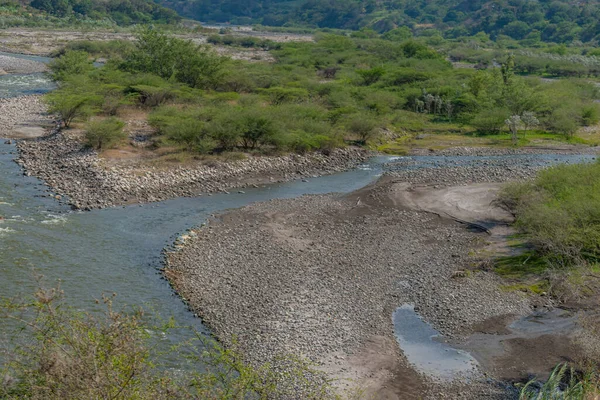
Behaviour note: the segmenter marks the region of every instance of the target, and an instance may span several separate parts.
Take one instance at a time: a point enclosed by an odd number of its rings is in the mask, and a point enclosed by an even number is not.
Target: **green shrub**
[[[85,74],[93,70],[93,63],[89,58],[89,54],[82,51],[68,51],[61,56],[51,61],[49,65],[50,70],[50,74],[54,80],[62,81],[74,75],[80,75]]]
[[[470,124],[481,133],[487,133],[496,134],[500,132],[505,125],[505,121],[510,115],[510,111],[505,109],[497,108],[492,109],[484,110],[479,113],[471,120]]]
[[[291,397],[285,386],[319,374],[308,362],[293,356],[282,356],[277,360],[287,368],[284,374],[269,365],[251,366],[244,361],[244,357],[233,339],[233,345],[226,349],[204,334],[190,330],[188,340],[165,354],[156,348],[155,335],[168,335],[174,327],[173,320],[154,325],[150,322],[153,318],[139,309],[116,309],[113,305],[114,296],[98,299],[94,314],[74,308],[66,301],[61,290],[40,288],[35,294],[20,301],[0,298],[0,318],[9,321],[16,332],[5,337],[11,343],[3,343],[3,356],[0,371],[3,380],[0,386],[0,399],[61,399],[68,400],[91,399],[139,399],[170,400],[215,399],[227,400],[285,398]],[[304,392],[308,399],[321,399],[333,389],[323,378],[323,384],[316,384]],[[180,358],[186,353],[186,361],[180,364],[184,367],[175,373],[160,362],[160,357]],[[197,369],[189,366],[203,366]]]
[[[305,89],[301,88],[295,88],[273,87],[274,88],[265,89],[261,91],[269,96],[271,104],[275,105],[279,105],[285,103],[297,103],[302,102],[308,100],[309,96],[309,92]]]
[[[135,50],[129,53],[122,65],[124,69],[133,72],[154,74],[164,79],[174,78],[178,81],[195,88],[203,88],[212,87],[218,80],[222,73],[225,59],[206,47],[197,46],[193,42],[166,35],[151,28],[146,28],[138,32]]]
[[[571,137],[575,134],[579,127],[578,123],[579,115],[577,115],[577,111],[571,108],[561,108],[552,113],[550,117],[546,120],[546,125],[549,129],[551,131],[558,134],[561,134],[567,137]]]
[[[373,84],[377,82],[385,75],[386,71],[383,67],[374,67],[376,68],[364,69],[360,69],[356,71],[362,80],[363,84],[368,86]]]
[[[364,115],[363,115],[352,118],[348,125],[348,130],[355,135],[359,137],[360,142],[364,144],[371,138],[376,134],[376,130],[378,126],[377,122],[373,119]]]
[[[114,147],[128,137],[123,131],[125,124],[120,120],[114,117],[108,118],[108,119],[91,121],[86,126],[85,136],[86,144],[91,147],[98,150],[102,150]]]
[[[65,128],[69,128],[74,120],[79,118],[84,119],[89,117],[93,112],[93,104],[99,101],[99,96],[67,92],[63,90],[57,90],[46,95],[45,100],[49,106],[49,113],[58,115]]]
[[[241,127],[241,138],[244,148],[249,149],[254,149],[265,144],[272,143],[279,132],[279,131],[276,125],[272,120],[265,116],[264,116],[257,112],[251,112],[244,116]]]
[[[592,126],[598,124],[600,121],[600,107],[596,104],[590,104],[582,107],[581,114],[582,126]]]
[[[505,202],[515,213],[517,226],[526,234],[539,252],[557,266],[572,265],[587,260],[593,262],[600,262],[600,161],[592,164],[566,165],[557,166],[540,172],[534,182],[508,185],[501,196]]]

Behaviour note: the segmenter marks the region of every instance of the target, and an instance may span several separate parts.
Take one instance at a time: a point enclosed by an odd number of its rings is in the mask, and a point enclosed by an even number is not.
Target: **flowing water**
[[[56,88],[56,85],[44,72],[39,73],[23,74],[9,74],[0,76],[0,98],[15,97],[25,95],[41,94],[46,93]],[[0,56],[6,56],[44,63],[47,63],[52,59],[45,57],[11,54],[0,52]]]
[[[16,150],[13,145],[0,144],[0,215],[5,217],[0,223],[0,297],[16,297],[32,293],[37,286],[35,275],[43,275],[48,286],[61,279],[61,285],[70,303],[82,309],[91,310],[97,307],[93,301],[104,293],[117,293],[117,304],[140,305],[165,319],[174,317],[178,324],[202,329],[201,323],[193,316],[160,275],[161,250],[175,241],[178,234],[200,224],[215,212],[275,198],[289,198],[311,193],[348,192],[369,184],[380,174],[383,158],[377,158],[355,170],[330,176],[311,179],[307,182],[297,181],[260,188],[248,189],[241,193],[175,199],[158,203],[107,209],[88,212],[72,212],[46,195],[46,187],[37,179],[24,176],[18,165],[13,162]],[[174,331],[166,342],[172,344],[188,338],[189,330]]]

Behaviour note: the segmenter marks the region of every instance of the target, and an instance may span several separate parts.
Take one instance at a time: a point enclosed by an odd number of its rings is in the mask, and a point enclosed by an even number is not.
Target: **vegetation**
[[[103,120],[92,121],[87,124],[85,136],[86,142],[89,146],[99,150],[102,150],[110,148],[125,140],[127,136],[123,131],[124,123],[115,117],[110,117]]]
[[[600,5],[596,2],[577,3],[570,0],[539,1],[509,0],[493,1],[489,0],[467,1],[458,0],[442,1],[387,0],[383,1],[367,0],[330,0],[326,1],[308,0],[256,0],[241,2],[234,0],[161,0],[161,4],[175,9],[182,15],[203,21],[224,22],[247,25],[254,23],[271,26],[309,26],[318,28],[361,29],[367,28],[380,33],[393,31],[401,27],[409,27],[415,32],[426,31],[428,35],[443,34],[447,39],[484,34],[496,39],[505,37],[510,39],[562,43],[569,43],[575,40],[586,42],[597,40],[600,33],[600,27],[597,22],[600,16]]]
[[[380,37],[366,38],[329,34],[318,34],[315,43],[281,43],[269,50],[276,59],[274,63],[236,61],[220,56],[209,47],[167,35],[155,29],[145,28],[138,31],[136,43],[127,44],[117,41],[96,45],[86,42],[73,42],[51,66],[52,74],[60,83],[60,89],[47,97],[52,109],[62,116],[66,126],[95,114],[99,119],[115,116],[133,107],[144,111],[157,134],[153,140],[155,147],[166,147],[200,154],[238,151],[270,153],[284,151],[300,152],[331,149],[347,142],[372,145],[379,141],[381,132],[403,135],[421,132],[425,129],[442,132],[460,132],[503,139],[505,132],[511,133],[513,143],[520,144],[528,137],[547,135],[558,140],[569,140],[580,126],[596,123],[600,115],[597,87],[586,80],[573,78],[544,82],[535,77],[518,75],[517,56],[504,55],[500,68],[472,69],[453,68],[442,53],[417,38],[397,42]],[[91,68],[91,54],[109,56],[109,62],[101,68]],[[229,44],[243,46],[242,41]],[[507,124],[510,119],[519,123]]]
[[[600,389],[598,386],[598,377],[594,374],[588,374],[584,376],[578,376],[577,372],[566,364],[563,364],[556,367],[547,381],[542,384],[541,387],[537,387],[535,380],[530,381],[521,389],[520,400],[584,400],[596,398]]]
[[[3,362],[0,367],[3,380],[0,384],[0,399],[88,399],[92,398],[113,399],[263,399],[280,397],[279,373],[268,365],[254,367],[247,365],[235,349],[226,350],[212,340],[202,337],[199,333],[190,335],[196,339],[171,350],[190,354],[192,365],[202,366],[196,371],[181,371],[175,375],[154,365],[158,356],[166,356],[154,345],[153,336],[176,328],[171,320],[154,327],[141,310],[116,310],[113,306],[114,295],[97,301],[104,306],[104,312],[93,314],[76,310],[70,307],[59,289],[46,290],[40,289],[33,298],[17,302],[5,298],[0,304],[0,318],[9,320],[16,327],[9,343],[3,343]],[[302,360],[288,358],[284,360],[289,367],[286,372],[289,378],[301,381],[306,373],[316,373]],[[306,392],[307,398],[321,398],[329,388],[326,383]]]
[[[144,23],[170,23],[177,22],[181,19],[175,12],[148,0],[125,0],[100,2],[88,0],[31,0],[29,4],[32,8],[43,11],[51,15],[59,17],[65,17],[74,16],[100,20],[105,19],[110,19],[121,25],[126,25]]]
[[[524,232],[539,254],[552,266],[565,268],[583,264],[597,264],[600,260],[600,161],[591,164],[575,165],[563,165],[542,171],[534,182],[509,185],[504,192],[504,201],[515,213],[517,226]]]
[[[117,25],[124,26],[128,25],[149,23],[156,24],[167,24],[174,25],[182,19],[174,11],[161,6],[150,0],[103,1],[81,0],[0,0],[0,28],[17,27],[33,27],[56,28],[66,27],[95,28],[113,28]]]

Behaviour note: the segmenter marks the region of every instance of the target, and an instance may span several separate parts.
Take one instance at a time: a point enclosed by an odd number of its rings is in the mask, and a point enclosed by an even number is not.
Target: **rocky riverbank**
[[[37,95],[31,95],[29,96],[24,96],[8,98],[0,98],[0,137],[5,138],[16,138],[36,136],[45,134],[45,130],[42,126],[51,126],[54,118],[47,114],[46,107],[41,97]]]
[[[455,150],[438,154],[425,161],[411,157],[405,157],[385,165],[385,174],[393,177],[397,180],[414,184],[428,184],[440,186],[472,184],[473,183],[492,183],[532,179],[537,172],[556,163],[559,159],[563,162],[579,162],[584,159],[590,161],[595,160],[597,154],[594,149],[587,148],[577,152],[573,150],[563,151],[558,150],[554,153],[550,153],[545,150],[527,149],[522,151],[514,149],[487,149],[483,151],[475,148],[470,151],[465,148],[459,151]]]
[[[47,66],[43,63],[31,60],[3,55],[0,54],[0,75],[8,73],[13,74],[24,74],[44,72],[47,71]]]
[[[415,304],[420,313],[439,330],[450,337],[466,335],[486,320],[501,315],[521,315],[529,310],[527,301],[517,294],[500,290],[498,280],[493,274],[482,272],[466,277],[457,273],[469,267],[474,261],[469,252],[482,246],[482,237],[457,224],[428,213],[410,210],[389,197],[391,181],[382,183],[342,198],[334,195],[310,196],[289,200],[276,200],[249,206],[217,217],[204,228],[194,231],[181,250],[168,254],[165,273],[176,289],[223,343],[230,344],[232,337],[237,337],[250,361],[259,364],[272,361],[279,354],[298,354],[316,362],[332,376],[355,381],[340,383],[365,387],[373,398],[438,398],[440,387],[412,370],[394,342],[391,316],[395,308],[405,303]],[[474,383],[468,387],[454,388],[449,398],[478,398],[483,393],[490,398],[506,398],[506,393],[491,385]]]
[[[52,188],[53,194],[59,198],[68,197],[72,206],[77,209],[90,209],[135,203],[153,202],[181,196],[196,196],[204,193],[221,192],[253,186],[339,172],[355,166],[368,158],[368,152],[358,148],[336,149],[326,154],[318,153],[272,157],[249,157],[243,160],[226,162],[214,161],[209,164],[198,163],[192,166],[165,168],[129,165],[107,165],[93,150],[86,148],[78,138],[69,136],[57,131],[52,135],[33,141],[23,141],[18,144],[19,154],[18,163],[23,166],[27,174],[41,178]]]

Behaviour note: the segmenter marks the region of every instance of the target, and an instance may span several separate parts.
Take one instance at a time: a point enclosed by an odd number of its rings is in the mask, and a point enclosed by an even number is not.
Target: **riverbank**
[[[434,399],[436,391],[450,389],[418,374],[410,366],[395,344],[393,335],[392,312],[403,303],[415,304],[420,313],[447,337],[459,337],[472,333],[474,327],[500,315],[522,315],[529,312],[529,302],[517,294],[500,290],[498,278],[491,273],[481,272],[464,279],[456,278],[457,272],[466,270],[475,260],[467,255],[482,246],[480,235],[466,230],[460,225],[432,214],[394,205],[389,193],[393,183],[383,182],[348,196],[308,196],[291,200],[280,200],[252,205],[217,217],[205,228],[196,230],[181,250],[168,254],[165,273],[176,289],[221,341],[228,345],[235,336],[252,363],[271,362],[279,354],[297,354],[314,361],[332,376],[339,378],[341,388],[356,386],[365,388],[376,398],[420,398],[429,393]],[[495,385],[480,383],[467,387],[453,388],[451,398],[478,398],[482,391],[493,398],[507,398]]]
[[[516,390],[512,383],[547,374],[559,362],[584,359],[587,351],[577,313],[569,314],[569,326],[552,317],[553,301],[547,297],[506,289],[510,284],[484,267],[492,256],[510,248],[506,243],[513,232],[506,228],[513,216],[494,202],[503,181],[530,178],[538,169],[547,167],[560,156],[538,156],[521,153],[486,165],[485,157],[453,169],[451,164],[465,161],[434,157],[434,161],[399,159],[383,167],[387,174],[377,183],[346,196],[329,195],[263,202],[215,216],[206,226],[190,232],[166,258],[165,274],[178,292],[224,344],[231,345],[234,336],[250,362],[259,365],[284,354],[300,355],[316,363],[330,378],[339,379],[339,390],[358,387],[374,398],[404,399],[431,398],[475,399],[488,398],[515,398]],[[413,304],[419,315],[443,335],[440,339],[472,353],[480,365],[468,378],[445,383],[427,375],[405,357],[394,337],[393,311],[404,304]],[[549,319],[537,330],[521,327],[536,318]],[[570,153],[559,160],[577,162],[578,155]],[[500,168],[509,168],[508,174],[498,174]],[[448,171],[440,166],[449,162]]]
[[[47,114],[47,108],[43,101],[42,96],[36,95],[25,96],[6,98],[0,98],[0,137],[11,139],[18,139],[39,137],[45,135],[48,127],[52,127],[55,123],[53,116]]]
[[[4,55],[0,54],[0,75],[11,74],[28,74],[33,73],[46,72],[48,69],[46,65],[40,62],[35,61],[21,58]]]
[[[73,208],[87,210],[136,203],[154,202],[176,197],[200,195],[293,180],[334,173],[352,168],[369,158],[369,152],[359,148],[336,149],[326,153],[294,154],[270,157],[249,156],[243,160],[233,161],[222,161],[214,159],[207,163],[197,162],[191,165],[159,168],[145,165],[121,165],[104,162],[93,149],[86,148],[78,136],[72,136],[67,132],[56,131],[49,136],[33,141],[22,141],[18,143],[19,154],[18,163],[23,166],[27,174],[41,178],[51,187],[54,195],[61,199],[67,196]]]

